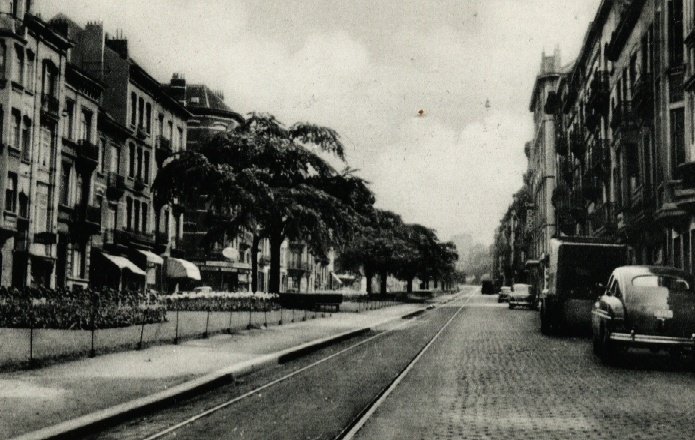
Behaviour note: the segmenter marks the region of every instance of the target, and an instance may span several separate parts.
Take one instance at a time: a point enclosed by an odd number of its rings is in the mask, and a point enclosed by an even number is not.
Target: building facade
[[[695,213],[695,0],[643,0],[619,1],[603,0],[587,33],[580,54],[566,74],[558,80],[555,92],[546,97],[546,113],[556,121],[556,145],[554,157],[557,167],[557,185],[551,198],[556,220],[556,236],[576,235],[629,245],[632,263],[666,265],[693,271]],[[529,161],[529,170],[540,172],[538,164]],[[536,210],[536,222],[540,221],[541,213]]]

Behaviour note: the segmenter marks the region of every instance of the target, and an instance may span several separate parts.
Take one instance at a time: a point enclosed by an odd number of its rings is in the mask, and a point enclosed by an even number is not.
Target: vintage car
[[[512,290],[509,294],[508,300],[509,308],[513,309],[517,307],[524,307],[533,308],[535,303],[535,295],[531,292],[530,285],[518,283],[513,285]]]
[[[512,289],[510,286],[502,286],[500,289],[498,296],[498,303],[507,302],[511,293]]]
[[[616,360],[618,354],[630,348],[648,348],[654,351],[667,350],[673,355],[678,355],[695,347],[695,281],[689,273],[675,268],[647,266],[623,266],[614,270],[609,278],[605,292],[594,304],[592,310],[592,331],[594,352],[605,362],[609,363]]]

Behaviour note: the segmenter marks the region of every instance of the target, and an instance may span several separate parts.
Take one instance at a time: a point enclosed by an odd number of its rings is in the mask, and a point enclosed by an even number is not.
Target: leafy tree
[[[269,287],[270,292],[280,292],[280,248],[284,239],[305,240],[316,254],[325,254],[330,245],[342,242],[350,237],[361,222],[363,206],[373,204],[374,198],[363,180],[348,173],[339,173],[317,153],[318,149],[345,161],[344,148],[337,133],[332,129],[307,123],[299,123],[287,128],[269,114],[251,114],[244,123],[230,131],[217,136],[194,151],[181,152],[168,162],[158,174],[154,185],[156,206],[162,206],[177,198],[189,199],[206,194],[211,210],[233,212],[230,220],[216,230],[210,230],[208,236],[223,233],[233,234],[241,227],[247,227],[253,232],[252,257],[253,283],[255,287],[258,245],[261,238],[269,238],[271,256]]]

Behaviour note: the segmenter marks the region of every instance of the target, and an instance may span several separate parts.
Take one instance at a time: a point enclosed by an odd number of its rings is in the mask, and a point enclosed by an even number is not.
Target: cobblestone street
[[[692,437],[692,415],[695,410],[695,376],[688,361],[673,365],[665,357],[642,353],[628,355],[622,367],[606,367],[592,354],[590,338],[556,338],[540,335],[538,312],[523,310],[509,311],[506,304],[498,305],[495,296],[476,295],[360,431],[356,438],[375,439],[395,438],[404,439],[530,439],[547,438],[656,439]],[[448,306],[461,306],[461,300]]]

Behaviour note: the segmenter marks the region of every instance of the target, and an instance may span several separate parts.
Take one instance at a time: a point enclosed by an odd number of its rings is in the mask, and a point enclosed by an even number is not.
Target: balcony
[[[641,117],[644,123],[651,123],[654,113],[653,82],[651,74],[647,73],[642,73],[632,86],[632,101],[635,112]]]
[[[17,233],[18,218],[16,214],[8,211],[3,211],[3,221],[1,226],[0,224],[0,233],[7,235],[13,235],[16,231]]]
[[[634,111],[631,101],[620,101],[613,109],[611,123],[611,127],[614,131],[615,134],[628,135],[632,132],[636,132],[640,126],[640,120]]]
[[[134,191],[138,192],[142,192],[146,189],[147,185],[146,181],[140,177],[135,177],[134,181],[133,186]]]
[[[142,140],[146,139],[149,135],[149,133],[144,125],[138,125],[136,132],[137,137]]]
[[[593,231],[613,231],[617,228],[616,211],[616,207],[615,203],[604,203],[592,212],[589,216],[589,221]]]
[[[599,179],[589,173],[582,184],[582,194],[584,198],[589,201],[595,201],[601,197],[603,193],[603,186]]]
[[[110,200],[117,201],[122,197],[124,193],[127,188],[125,177],[121,175],[114,172],[109,172],[107,178],[107,196]]]
[[[173,151],[171,145],[171,141],[163,136],[157,136],[157,147],[155,153],[155,158],[158,165],[161,168],[166,160],[173,155]]]
[[[589,152],[587,165],[587,169],[591,169],[594,175],[600,178],[607,177],[610,169],[610,148],[609,141],[601,139],[595,141],[591,146]]]
[[[259,265],[262,266],[270,266],[271,262],[271,259],[269,255],[261,255],[259,259]]]
[[[560,181],[568,184],[572,184],[571,183],[573,179],[574,171],[573,165],[571,160],[565,156],[559,158],[558,167],[558,171],[557,173]]]
[[[147,233],[126,229],[116,229],[110,231],[112,236],[112,241],[114,244],[118,244],[126,246],[135,245],[143,246],[151,248],[155,243],[155,238],[153,233]]]
[[[600,121],[600,116],[606,116],[609,109],[609,97],[610,93],[609,84],[609,72],[601,70],[595,72],[589,88],[587,103],[587,109],[590,110]]]
[[[574,156],[576,158],[584,162],[584,157],[586,146],[584,141],[581,137],[581,131],[579,130],[573,133],[570,138],[570,150]]]
[[[567,137],[566,133],[556,123],[556,128],[555,149],[556,153],[561,156],[567,156],[568,152]]]
[[[88,205],[77,205],[72,212],[72,223],[74,232],[89,235],[93,235],[100,234],[101,230],[101,208],[96,206]]]
[[[289,271],[302,272],[308,272],[312,269],[310,269],[310,265],[306,262],[304,262],[290,261],[288,268]]]
[[[77,153],[76,160],[76,167],[81,171],[87,173],[91,173],[97,166],[99,159],[99,150],[98,146],[85,139],[78,140],[76,152]]]
[[[49,94],[42,94],[42,105],[41,110],[43,115],[48,117],[56,121],[59,119],[60,113],[60,103],[57,97]]]

